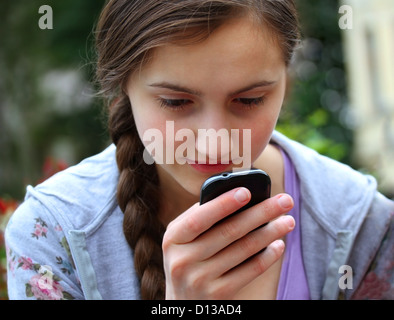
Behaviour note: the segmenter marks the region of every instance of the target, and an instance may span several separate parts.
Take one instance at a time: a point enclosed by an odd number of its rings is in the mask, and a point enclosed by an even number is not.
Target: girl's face
[[[249,153],[245,160],[249,158],[252,164],[262,153],[269,142],[280,112],[284,97],[286,82],[286,67],[281,50],[271,33],[249,18],[240,18],[229,21],[214,32],[207,40],[192,45],[168,45],[155,49],[149,62],[131,76],[126,87],[126,91],[130,99],[138,132],[145,146],[149,146],[161,144],[160,139],[144,141],[144,134],[161,132],[163,139],[163,158],[159,149],[155,150],[155,158],[161,183],[166,188],[176,190],[185,190],[193,196],[198,197],[202,183],[213,174],[234,169],[237,163],[230,146],[221,148],[221,140],[217,139],[217,149],[210,149],[199,132],[213,133],[216,138],[225,131],[231,138],[231,130],[239,130],[239,148],[236,153],[242,157],[244,151]],[[186,143],[196,152],[179,152]],[[178,133],[186,133],[182,141],[174,141],[174,137]],[[247,134],[243,140],[245,129],[251,129],[250,142]],[[216,157],[218,165],[209,165]],[[185,132],[180,129],[190,129]]]

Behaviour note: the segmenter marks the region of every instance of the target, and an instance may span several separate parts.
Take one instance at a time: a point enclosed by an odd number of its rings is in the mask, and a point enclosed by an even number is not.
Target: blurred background
[[[107,134],[102,102],[94,96],[96,90],[93,79],[95,54],[92,46],[94,41],[94,26],[105,0],[28,0],[0,0],[0,215],[8,215],[23,198],[27,184],[35,185],[55,172],[77,163],[88,156],[98,153],[110,143]],[[392,0],[297,0],[302,28],[303,42],[295,57],[291,72],[291,87],[278,126],[278,130],[328,156],[350,165],[356,169],[373,175],[378,179],[381,191],[390,197],[394,196],[394,9]],[[49,5],[53,11],[53,29],[41,30],[38,23],[43,14],[38,9],[43,5]],[[5,249],[0,247],[0,257],[3,267]]]

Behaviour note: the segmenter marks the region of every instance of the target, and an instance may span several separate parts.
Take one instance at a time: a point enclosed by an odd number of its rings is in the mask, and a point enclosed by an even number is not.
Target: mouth
[[[232,162],[220,163],[216,164],[202,163],[188,161],[189,165],[194,169],[199,172],[204,173],[208,173],[213,174],[222,172],[227,170],[232,166]]]

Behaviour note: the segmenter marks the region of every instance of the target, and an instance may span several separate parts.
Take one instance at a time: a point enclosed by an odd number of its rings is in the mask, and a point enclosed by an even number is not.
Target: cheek
[[[145,146],[146,144],[143,140],[144,134],[152,130],[159,130],[165,134],[165,122],[158,114],[158,113],[153,111],[153,106],[145,99],[139,95],[137,90],[133,90],[133,94],[129,95],[130,102],[132,107],[132,111],[136,127],[141,140],[142,140]]]
[[[256,130],[252,130],[251,153],[252,163],[257,159],[264,150],[268,144],[270,140],[272,134],[271,130],[258,129]],[[267,129],[269,128],[264,128]]]
[[[264,150],[269,143],[273,132],[275,128],[278,117],[278,113],[273,113],[269,115],[262,116],[261,121],[257,121],[252,128],[251,135],[251,157],[253,163],[257,159]]]
[[[270,102],[262,107],[261,112],[255,116],[251,123],[250,127],[252,131],[251,138],[251,145],[252,161],[256,160],[264,150],[269,143],[273,132],[274,131],[279,117],[283,102],[284,96],[284,89],[286,85],[282,84],[271,97]]]
[[[151,105],[146,101],[142,103],[133,99],[130,99],[132,104],[134,119],[139,137],[148,153],[152,155],[157,164],[167,164],[165,163],[173,164],[176,159],[174,159],[175,151],[182,142],[177,142],[173,140],[178,129],[175,125],[174,121],[167,119],[165,115],[153,105]],[[148,157],[146,161],[152,161]],[[145,106],[142,108],[139,106]]]

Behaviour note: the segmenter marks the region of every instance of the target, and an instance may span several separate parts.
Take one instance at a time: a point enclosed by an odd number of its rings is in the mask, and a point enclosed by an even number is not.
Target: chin
[[[195,197],[199,199],[200,198],[200,194],[201,188],[206,178],[202,178],[200,177],[198,178],[191,178],[185,179],[185,180],[181,178],[179,182],[180,184],[186,192]]]

